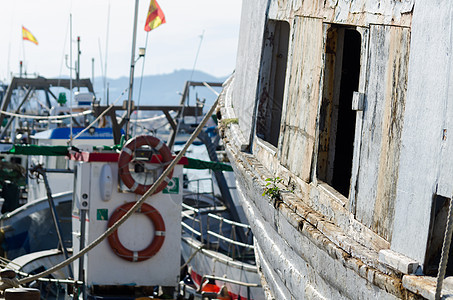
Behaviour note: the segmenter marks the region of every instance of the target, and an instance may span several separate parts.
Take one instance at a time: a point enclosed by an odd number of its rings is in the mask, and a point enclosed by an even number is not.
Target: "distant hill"
[[[140,105],[178,105],[184,88],[185,82],[191,78],[192,70],[178,70],[168,74],[154,75],[144,76],[141,85],[141,93],[139,93],[140,83],[141,79],[137,70],[134,82],[134,86],[133,99],[137,105],[140,97]],[[109,103],[113,103],[129,85],[129,77],[122,77],[117,79],[106,79],[109,84]],[[196,94],[200,100],[205,98],[208,105],[213,103],[216,97],[214,93],[206,88],[196,88],[195,90],[191,90],[189,104],[194,105]],[[228,77],[218,78],[200,71],[194,71],[192,77],[192,81],[201,81],[224,82]],[[107,103],[104,96],[103,79],[100,77],[96,77],[94,83],[94,88],[97,98],[100,98],[102,104]],[[127,100],[127,91],[122,98]],[[123,103],[121,99],[117,104]]]

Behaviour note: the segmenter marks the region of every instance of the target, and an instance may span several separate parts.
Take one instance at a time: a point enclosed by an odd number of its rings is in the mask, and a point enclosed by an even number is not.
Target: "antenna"
[[[76,73],[77,90],[80,91],[80,53],[81,55],[80,46],[80,36],[78,36],[77,39],[77,45],[78,49],[77,56]]]
[[[195,69],[199,54],[201,46],[203,41],[204,35],[205,30],[203,30],[202,34],[198,37],[200,37],[200,41],[197,51],[192,70],[190,78],[190,81],[192,81],[192,79]]]
[[[107,75],[107,70],[108,52],[109,34],[110,14],[110,0],[109,3],[108,8],[107,25],[106,40],[105,51],[104,70],[103,86],[104,88],[104,99],[107,99],[108,97]],[[102,63],[101,61],[101,65],[102,67]]]

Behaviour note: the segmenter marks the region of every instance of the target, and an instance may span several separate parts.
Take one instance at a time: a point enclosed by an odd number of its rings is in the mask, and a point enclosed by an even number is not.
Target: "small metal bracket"
[[[363,111],[364,107],[365,94],[363,93],[358,92],[354,91],[353,93],[352,104],[352,110],[361,111]]]

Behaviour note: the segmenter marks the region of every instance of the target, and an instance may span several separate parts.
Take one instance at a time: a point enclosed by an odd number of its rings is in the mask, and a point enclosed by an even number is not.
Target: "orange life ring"
[[[170,162],[173,158],[170,150],[165,143],[155,137],[146,135],[141,135],[129,140],[124,146],[120,154],[118,162],[119,175],[125,185],[133,192],[142,195],[152,186],[152,184],[148,185],[141,184],[135,181],[130,172],[128,166],[132,159],[135,150],[144,145],[148,145],[159,152],[162,157],[162,163]],[[154,193],[155,194],[163,190],[171,179],[172,178],[173,170],[167,176],[166,180],[161,183]],[[166,169],[167,165],[165,165],[164,170]]]
[[[154,236],[150,244],[145,249],[138,251],[133,251],[126,248],[119,239],[117,230],[107,238],[111,248],[116,255],[123,259],[134,262],[144,261],[152,257],[159,251],[163,244],[165,239],[165,223],[160,213],[151,205],[143,203],[141,207],[137,212],[145,214],[150,219],[154,226]],[[111,216],[108,222],[108,226],[109,228],[121,218],[136,202],[128,202],[118,207]]]

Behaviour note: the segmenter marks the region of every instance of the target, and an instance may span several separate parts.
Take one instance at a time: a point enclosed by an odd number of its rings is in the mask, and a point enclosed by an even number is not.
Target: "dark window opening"
[[[317,173],[318,178],[329,184],[344,196],[348,197],[350,184],[353,155],[353,150],[356,112],[352,110],[352,102],[353,92],[358,90],[360,69],[361,37],[360,33],[355,30],[342,26],[333,26],[328,31],[326,40],[323,96],[320,114],[320,128],[318,154]]]
[[[423,273],[426,275],[437,276],[445,233],[446,225],[448,214],[450,199],[439,195],[434,195],[432,206],[429,232],[427,248],[425,258]],[[453,242],[450,247],[446,272],[445,276],[453,276]]]
[[[290,25],[287,22],[270,20],[265,30],[263,42],[263,51],[260,74],[260,91],[256,130],[257,136],[273,145],[277,147],[279,138],[283,100],[285,84],[288,52]]]

